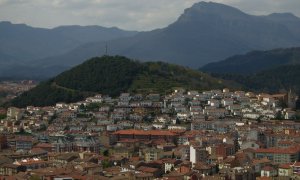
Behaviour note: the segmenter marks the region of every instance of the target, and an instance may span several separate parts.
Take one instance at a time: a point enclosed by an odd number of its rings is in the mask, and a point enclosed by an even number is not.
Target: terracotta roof
[[[154,168],[143,166],[140,167],[136,170],[148,173],[153,173],[157,171],[158,169],[159,168]]]
[[[252,162],[253,165],[264,163],[270,163],[271,161],[266,157],[265,157],[261,159],[253,159]]]
[[[255,153],[266,153],[281,154],[294,154],[299,152],[300,150],[298,147],[291,147],[289,148],[273,148],[259,149],[255,150]]]
[[[275,169],[273,167],[269,166],[265,166],[262,170],[267,171],[274,171]]]
[[[35,146],[37,148],[52,148],[52,144],[48,143],[40,143]]]
[[[283,164],[279,165],[279,168],[284,169],[291,169],[291,164]]]
[[[169,136],[175,136],[176,134],[170,131],[162,130],[147,130],[149,131],[142,130],[138,130],[132,129],[130,130],[120,130],[113,133],[114,134],[131,135],[145,135],[162,136],[164,135]]]

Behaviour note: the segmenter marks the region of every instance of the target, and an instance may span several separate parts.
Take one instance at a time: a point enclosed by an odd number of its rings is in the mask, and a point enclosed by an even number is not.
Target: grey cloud
[[[0,0],[0,20],[8,20],[17,23],[24,23],[35,26],[42,27],[53,27],[61,25],[79,24],[80,25],[90,25],[94,24],[111,27],[112,26],[116,26],[124,29],[135,30],[150,30],[156,28],[164,27],[173,22],[178,18],[185,8],[189,7],[198,0],[111,0]],[[236,7],[250,14],[264,15],[274,12],[291,12],[300,17],[300,0],[215,0],[215,2],[222,3]]]

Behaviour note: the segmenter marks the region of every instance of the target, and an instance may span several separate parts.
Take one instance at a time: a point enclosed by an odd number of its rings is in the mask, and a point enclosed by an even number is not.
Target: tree
[[[109,150],[105,150],[104,152],[103,150],[103,155],[107,157],[109,156]]]

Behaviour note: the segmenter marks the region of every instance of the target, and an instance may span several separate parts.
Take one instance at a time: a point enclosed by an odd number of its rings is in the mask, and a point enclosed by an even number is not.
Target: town
[[[189,91],[181,88],[177,88],[165,95],[155,94],[139,94],[123,93],[115,98],[99,94],[76,103],[58,103],[54,106],[42,107],[29,106],[25,108],[10,107],[6,109],[0,109],[1,118],[0,127],[0,179],[47,179],[51,180],[76,179],[134,179],[138,180],[163,179],[189,180],[204,179],[220,180],[267,179],[295,179],[300,178],[300,125],[297,121],[300,117],[296,110],[297,97],[291,92],[278,94],[269,94],[238,91],[232,91],[228,89],[203,91]]]
[[[22,93],[31,89],[36,86],[36,82],[32,80],[24,80],[22,81],[0,81],[0,104],[4,103],[10,100],[11,100]]]

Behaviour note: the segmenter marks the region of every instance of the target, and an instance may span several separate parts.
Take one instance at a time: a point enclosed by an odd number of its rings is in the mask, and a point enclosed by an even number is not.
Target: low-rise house
[[[78,158],[79,158],[79,157],[78,153],[65,153],[61,154],[57,155],[59,156],[54,156],[51,160],[54,166],[65,166],[69,163]]]
[[[224,98],[226,99],[222,99],[221,102],[223,106],[232,106],[234,102],[235,101],[231,98]]]
[[[293,170],[291,165],[289,164],[281,164],[280,166],[279,164],[278,171],[278,176],[283,177],[281,176],[286,177],[291,177],[293,174]]]
[[[143,150],[143,153],[142,151],[145,161],[145,162],[149,162],[152,161],[157,160],[163,157],[163,150],[161,149],[151,148],[147,148]]]
[[[245,118],[253,119],[257,119],[261,116],[260,115],[259,113],[244,113],[243,116]]]
[[[296,112],[294,111],[286,111],[284,117],[286,119],[294,119],[296,115]]]
[[[262,168],[261,173],[262,178],[263,176],[266,177],[273,177],[277,176],[277,169],[273,168],[275,167],[268,166],[264,166],[266,167]]]
[[[161,169],[144,166],[140,166],[142,167],[137,168],[137,171],[144,172],[142,173],[152,174],[154,178],[155,176],[156,178],[161,176],[162,175],[162,171]]]

